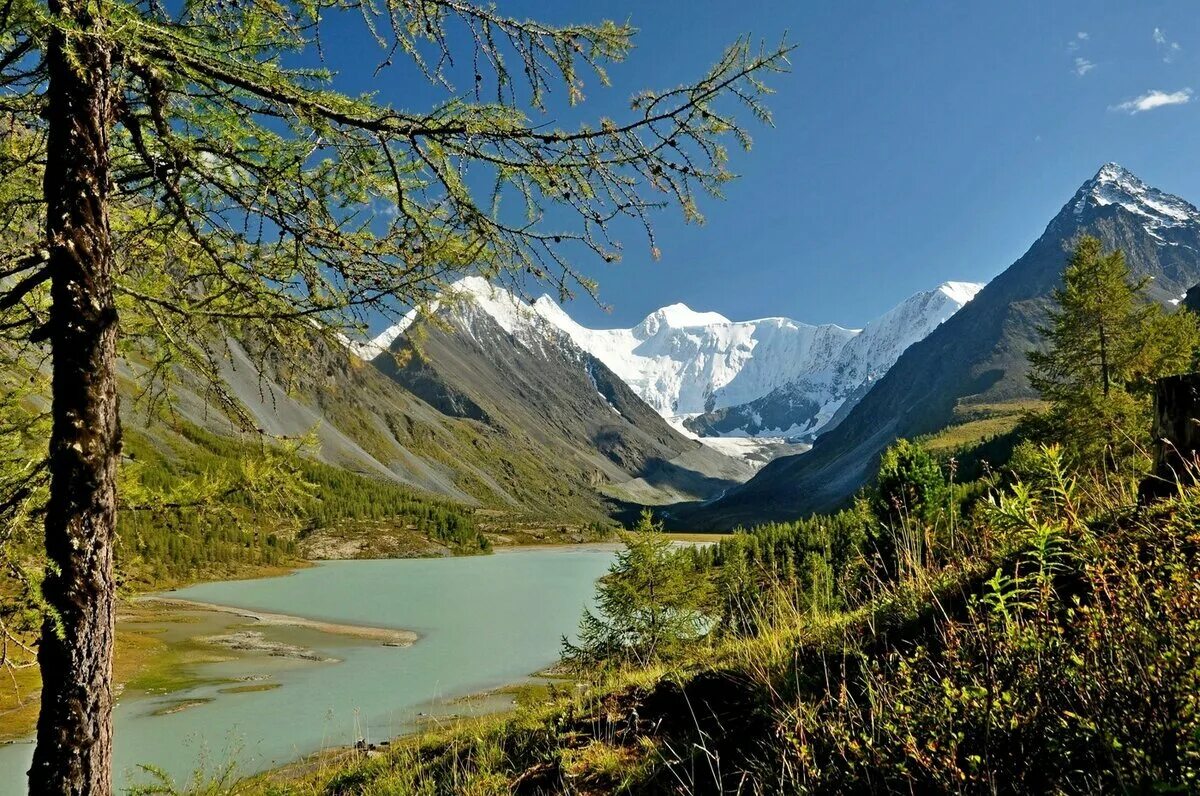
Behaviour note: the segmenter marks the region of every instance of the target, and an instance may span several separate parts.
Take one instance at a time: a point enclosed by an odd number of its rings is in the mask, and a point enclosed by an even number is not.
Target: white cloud
[[[1156,46],[1159,50],[1165,63],[1171,63],[1181,50],[1180,44],[1176,41],[1170,41],[1163,30],[1157,27],[1153,31],[1152,38]]]
[[[1132,115],[1166,106],[1186,104],[1191,101],[1193,91],[1189,87],[1178,91],[1168,93],[1158,90],[1152,90],[1142,95],[1114,106],[1110,106],[1110,110],[1123,112],[1127,112]]]
[[[1095,63],[1083,57],[1076,57],[1075,60],[1074,73],[1081,77],[1085,75],[1096,67]]]
[[[1082,43],[1089,39],[1089,33],[1081,31],[1076,34],[1075,38],[1068,41],[1066,45],[1066,49],[1068,53],[1073,53],[1077,52],[1081,49]]]

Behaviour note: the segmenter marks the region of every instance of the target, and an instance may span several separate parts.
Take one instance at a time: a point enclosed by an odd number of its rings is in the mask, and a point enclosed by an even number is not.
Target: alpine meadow
[[[281,2],[258,0],[0,0],[0,794],[497,794],[1186,793],[1200,790],[1200,208],[1176,194],[1200,195],[1188,74],[1200,59],[1200,21],[1186,4],[1101,9],[1075,2],[933,10],[872,2],[857,10],[764,4],[413,0]]]

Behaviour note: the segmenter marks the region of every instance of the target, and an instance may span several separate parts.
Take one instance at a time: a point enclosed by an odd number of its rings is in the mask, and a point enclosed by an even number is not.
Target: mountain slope
[[[895,439],[933,432],[953,421],[955,406],[1029,398],[1027,351],[1040,344],[1037,328],[1046,321],[1052,290],[1058,285],[1073,240],[1082,234],[1095,235],[1109,248],[1122,248],[1134,275],[1152,277],[1147,293],[1152,299],[1169,304],[1200,280],[1200,211],[1185,201],[1145,185],[1135,175],[1115,164],[1107,164],[1072,197],[1029,250],[958,312],[921,341],[911,346],[836,428],[819,438],[810,453],[774,460],[750,481],[711,504],[676,510],[676,522],[722,528],[746,521],[799,516],[837,506],[867,481],[882,450]]]
[[[252,341],[225,340],[221,347],[221,375],[226,391],[260,430],[275,437],[312,439],[305,454],[336,467],[502,513],[567,522],[600,520],[629,503],[656,504],[711,497],[750,477],[755,465],[702,446],[666,423],[600,362],[577,348],[561,331],[507,293],[476,279],[463,281],[432,318],[414,314],[373,341],[344,347],[325,343],[315,336],[304,342],[301,359],[266,351]],[[182,371],[170,390],[175,417],[221,437],[239,437],[241,429],[203,380]],[[179,435],[172,420],[151,419],[131,400],[125,402],[124,423],[165,453],[179,446]],[[121,365],[126,393],[134,395],[140,375],[130,364]],[[402,368],[387,349],[408,355]]]
[[[1197,284],[1188,290],[1182,301],[1182,306],[1196,313],[1200,313],[1200,284]]]
[[[697,313],[681,303],[660,309],[631,329],[592,330],[575,323],[551,298],[543,297],[533,305],[541,315],[567,333],[580,347],[600,359],[664,417],[683,418],[690,431],[706,436],[814,436],[825,429],[841,407],[887,370],[905,348],[922,338],[971,299],[981,285],[953,282],[913,296],[860,331],[832,325],[815,326],[780,317],[735,323],[716,313]]]
[[[484,425],[461,417],[448,416],[341,348],[316,345],[308,353],[304,367],[295,373],[277,357],[259,358],[250,346],[230,340],[227,360],[222,376],[228,389],[261,429],[272,435],[295,438],[311,434],[314,443],[306,452],[317,460],[356,473],[405,485],[470,505],[500,508],[515,513],[595,519],[608,512],[602,497],[556,478],[553,465],[540,451],[524,448]],[[205,393],[203,384],[187,377],[175,391],[175,410],[182,419],[220,436],[237,436],[238,428]],[[174,438],[169,424],[148,421],[138,410],[129,410],[125,425],[140,428],[148,440],[170,447]]]
[[[477,278],[463,280],[430,318],[415,319],[391,341],[391,353],[378,355],[372,363],[406,390],[441,413],[507,440],[514,449],[531,451],[550,473],[528,473],[530,478],[555,478],[579,492],[595,491],[623,502],[658,503],[715,495],[748,478],[753,467],[709,449],[677,432],[598,359],[583,351],[569,337],[523,302]],[[495,466],[505,473],[515,465],[500,457]]]

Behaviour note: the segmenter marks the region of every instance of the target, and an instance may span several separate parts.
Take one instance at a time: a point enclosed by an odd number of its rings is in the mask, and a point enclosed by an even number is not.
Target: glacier
[[[578,346],[604,362],[657,412],[703,435],[771,437],[816,436],[833,418],[845,402],[886,372],[908,346],[924,337],[965,304],[983,287],[975,282],[947,282],[932,290],[919,292],[859,330],[831,324],[811,325],[781,316],[734,322],[715,312],[698,312],[678,303],[650,313],[642,322],[630,329],[590,329],[574,321],[551,297],[545,295],[532,304],[536,313],[568,334]],[[741,408],[744,422],[728,425],[694,423],[695,418]],[[765,422],[762,401],[773,400],[791,422]]]
[[[467,315],[484,311],[515,339],[529,345],[562,333],[613,371],[653,408],[679,428],[701,437],[812,438],[825,429],[891,367],[907,347],[921,339],[969,301],[983,286],[972,282],[948,282],[912,296],[859,330],[831,324],[812,325],[781,316],[735,322],[716,312],[698,312],[679,302],[654,311],[633,328],[592,329],[579,324],[549,295],[530,303],[478,276],[459,279],[446,291],[445,309]],[[414,318],[415,311],[372,340],[351,347],[361,357],[368,360],[384,352]]]

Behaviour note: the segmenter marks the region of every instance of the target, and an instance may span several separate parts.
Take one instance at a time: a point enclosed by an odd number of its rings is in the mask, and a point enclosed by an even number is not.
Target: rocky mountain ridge
[[[1128,170],[1109,162],[1079,188],[1025,254],[996,277],[961,310],[908,349],[837,426],[817,439],[810,453],[776,459],[746,483],[732,489],[716,501],[675,510],[675,521],[690,527],[730,527],[740,523],[796,517],[841,506],[870,477],[882,451],[898,437],[915,437],[939,430],[955,422],[956,412],[968,407],[1017,401],[1035,396],[1028,382],[1028,351],[1043,345],[1038,329],[1047,322],[1052,292],[1061,282],[1061,273],[1078,236],[1096,235],[1107,249],[1122,249],[1134,276],[1148,278],[1147,297],[1172,306],[1200,279],[1200,211],[1186,201],[1149,186]]]
[[[698,312],[680,303],[661,308],[630,329],[590,329],[574,321],[559,304],[546,295],[531,303],[473,276],[453,284],[449,303],[476,307],[507,331],[530,340],[545,339],[553,328],[566,334],[580,348],[604,363],[658,413],[701,437],[716,436],[814,438],[846,411],[895,361],[907,347],[930,332],[972,298],[983,285],[952,281],[916,294],[860,330],[830,324],[812,325],[779,316],[735,323],[716,312]],[[364,358],[372,359],[401,336],[418,315],[414,312],[370,341],[354,348]]]

